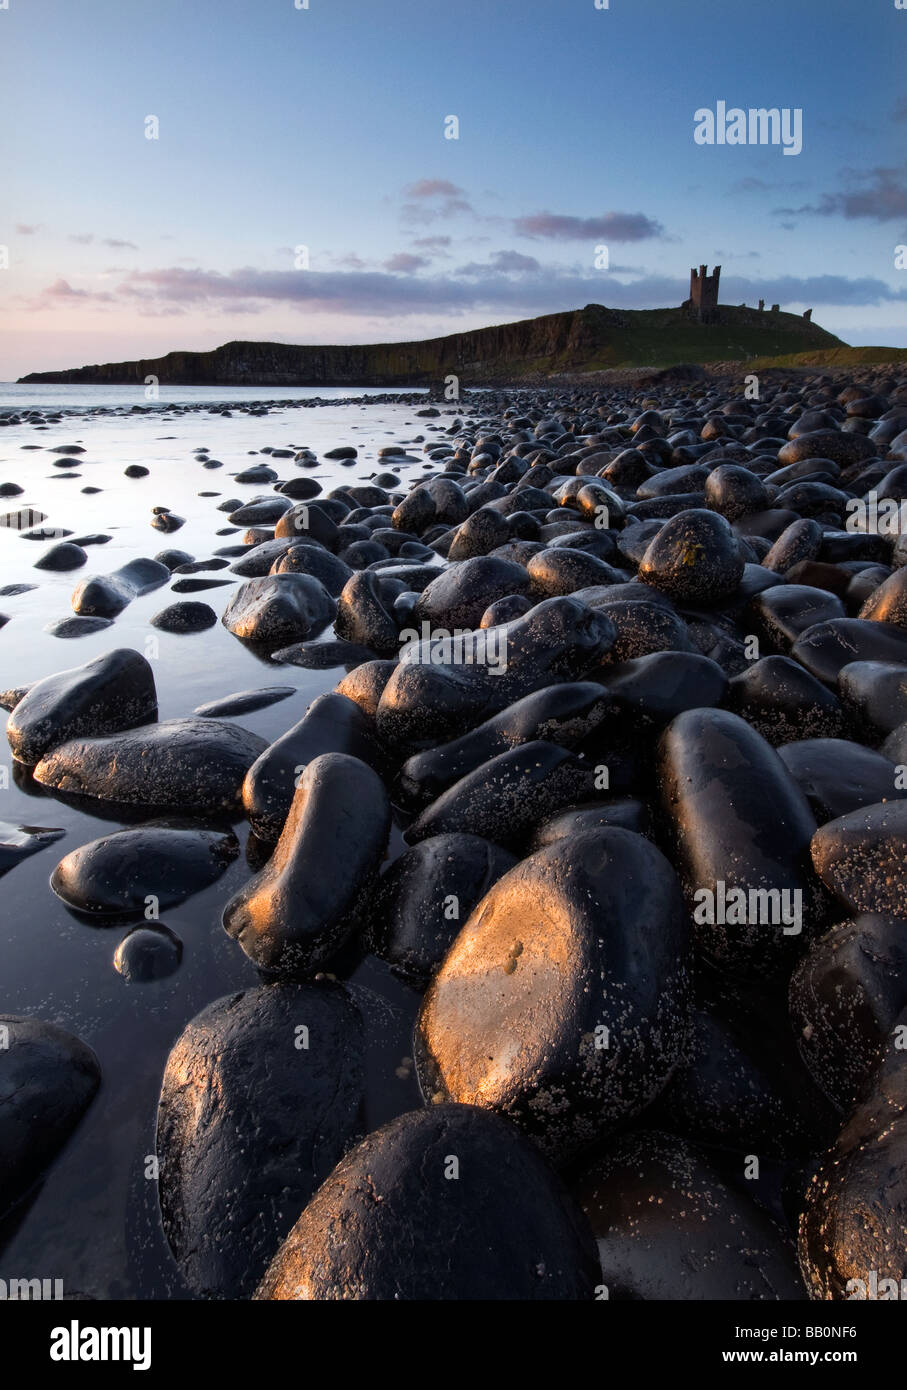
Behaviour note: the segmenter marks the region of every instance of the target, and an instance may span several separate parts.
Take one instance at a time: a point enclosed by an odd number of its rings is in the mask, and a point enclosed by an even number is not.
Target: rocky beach
[[[903,1169],[907,1156],[907,531],[907,378],[898,366],[763,372],[754,395],[742,372],[695,369],[470,392],[455,402],[421,392],[202,395],[149,406],[119,400],[0,407],[0,690],[8,715],[0,857],[5,893],[0,1041],[0,1246],[9,1267],[52,1269],[70,1298],[702,1300],[849,1299],[869,1271],[899,1290],[907,1271]]]

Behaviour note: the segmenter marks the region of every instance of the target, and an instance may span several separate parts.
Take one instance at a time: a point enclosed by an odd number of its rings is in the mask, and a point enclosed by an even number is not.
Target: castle
[[[715,265],[712,275],[708,275],[706,265],[701,265],[699,269],[691,268],[690,295],[681,307],[703,324],[716,323],[719,319],[718,296],[721,267]],[[804,310],[803,317],[808,323],[811,319],[812,309]],[[780,306],[774,303],[771,307],[771,313],[776,314],[780,312]],[[760,298],[757,311],[764,312],[765,301]]]
[[[690,295],[683,307],[689,309],[700,323],[716,322],[718,318],[718,295],[721,266],[715,266],[711,277],[707,273],[707,265],[702,265],[697,273],[696,268],[691,268]]]

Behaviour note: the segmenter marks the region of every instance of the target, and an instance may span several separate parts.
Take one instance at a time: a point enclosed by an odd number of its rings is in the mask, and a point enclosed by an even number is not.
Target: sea
[[[71,593],[81,578],[111,572],[130,559],[177,547],[202,560],[243,534],[219,535],[230,524],[217,504],[230,497],[248,500],[273,486],[237,484],[232,476],[255,462],[269,462],[262,449],[312,449],[320,458],[333,446],[354,445],[359,453],[352,467],[330,461],[308,472],[328,492],[340,483],[363,482],[394,464],[377,456],[381,446],[406,444],[414,461],[398,472],[406,487],[426,465],[422,443],[443,438],[460,407],[443,407],[440,419],[418,418],[415,405],[388,400],[390,393],[362,388],[254,390],[162,387],[159,401],[146,401],[144,388],[0,384],[0,419],[19,418],[0,427],[0,481],[20,485],[22,495],[0,498],[0,513],[28,506],[46,514],[42,526],[111,538],[87,547],[88,561],[80,570],[53,574],[33,567],[53,540],[30,540],[14,528],[0,526],[0,586],[30,584],[28,592],[0,596],[0,690],[25,685],[120,646],[151,652],[161,719],[188,715],[201,703],[247,689],[286,684],[295,688],[291,698],[235,720],[270,741],[301,719],[312,698],[335,687],[345,668],[317,671],[275,664],[252,653],[219,624],[203,633],[177,636],[149,627],[149,618],[178,597],[166,586],[133,601],[105,630],[71,641],[45,632],[46,625],[71,613]],[[166,979],[130,983],[114,968],[114,954],[128,927],[78,917],[51,891],[49,877],[63,854],[135,821],[107,819],[48,794],[11,756],[5,741],[0,749],[0,819],[9,824],[62,828],[64,837],[14,866],[0,882],[0,1014],[35,1016],[69,1029],[96,1051],[103,1077],[97,1097],[69,1142],[26,1201],[0,1224],[0,1278],[61,1279],[64,1298],[170,1298],[187,1296],[160,1226],[154,1159],[156,1107],[167,1054],[188,1021],[214,999],[261,983],[258,973],[220,924],[223,906],[259,865],[247,855],[248,825],[236,821],[242,854],[215,884],[161,915],[183,943],[182,964]],[[367,1020],[366,1095],[362,1133],[422,1103],[412,1069],[412,1026],[419,998],[374,957],[353,955],[330,968],[352,983]],[[186,519],[184,527],[168,536],[150,527],[154,506],[164,506]],[[71,469],[54,467],[55,448],[74,445],[84,449]],[[222,612],[233,586],[192,594]],[[282,480],[299,471],[291,457],[270,462]],[[137,462],[149,475],[131,480],[123,471]],[[267,409],[256,416],[235,408],[251,402]],[[399,826],[392,835],[391,856],[402,849]],[[207,470],[196,456],[202,453],[223,466]]]

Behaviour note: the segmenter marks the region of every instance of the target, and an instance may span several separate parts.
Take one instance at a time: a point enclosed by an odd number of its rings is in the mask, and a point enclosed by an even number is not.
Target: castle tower
[[[721,266],[714,267],[712,275],[708,275],[706,265],[701,265],[698,272],[695,268],[691,268],[690,295],[687,306],[700,323],[716,322],[718,316],[718,297]]]

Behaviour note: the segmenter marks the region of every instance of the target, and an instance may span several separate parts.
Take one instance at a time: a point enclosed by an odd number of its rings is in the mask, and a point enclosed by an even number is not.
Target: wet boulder
[[[246,771],[267,746],[264,740],[239,726],[223,721],[204,718],[183,718],[145,726],[107,738],[74,739],[55,747],[41,759],[33,772],[36,782],[63,793],[160,810],[199,815],[240,809],[241,790]]]
[[[331,986],[277,984],[238,993],[215,1001],[188,1023],[168,1056],[158,1109],[156,1147],[160,1165],[158,1189],[164,1230],[184,1280],[198,1297],[236,1299],[249,1297],[298,1212],[329,1175],[354,1136],[363,1088],[362,1018],[347,992]]]
[[[303,773],[281,836],[267,865],[226,904],[223,925],[260,970],[277,974],[307,973],[338,950],[361,923],[386,848],[390,827],[390,807],[381,778],[363,762],[344,753],[328,753],[312,759]]]
[[[79,847],[61,859],[51,877],[51,888],[69,906],[83,913],[118,914],[144,913],[150,895],[161,909],[172,906],[216,881],[240,852],[238,842],[232,833],[152,823],[118,831]]]
[[[109,618],[115,617],[135,598],[159,587],[170,580],[170,569],[154,560],[142,557],[131,561],[109,575],[90,577],[81,581],[73,593],[71,603],[75,613],[83,616]]]
[[[837,618],[819,622],[802,633],[791,649],[791,656],[827,685],[834,686],[843,667],[853,662],[883,662],[907,665],[907,630],[894,624],[875,620]]]
[[[304,640],[326,626],[334,617],[337,605],[320,581],[309,575],[294,573],[281,573],[250,580],[237,590],[226,607],[221,620],[230,632],[246,641],[274,646]]]
[[[56,1025],[33,1018],[0,1013],[0,1036],[5,1040],[0,1052],[0,1215],[4,1215],[39,1179],[67,1142],[93,1100],[101,1080],[100,1066],[94,1052],[81,1040]]]
[[[746,978],[790,970],[821,910],[822,902],[809,860],[809,845],[816,828],[807,800],[773,748],[740,717],[726,710],[692,710],[679,715],[666,729],[659,748],[660,780],[663,806],[676,847],[699,949],[714,966]]]
[[[528,594],[531,582],[524,566],[486,555],[463,561],[445,570],[422,591],[415,608],[414,616],[417,623],[427,622],[431,628],[444,629],[449,632],[459,629],[476,629],[487,607],[497,599],[514,594]]]
[[[550,1156],[563,1160],[631,1118],[656,1097],[678,1061],[687,1024],[687,922],[680,888],[669,862],[647,839],[620,828],[587,831],[536,852],[502,877],[483,898],[457,936],[424,999],[417,1026],[416,1059],[423,1094],[495,1109],[510,1118]]]
[[[859,808],[885,801],[907,797],[907,789],[898,786],[897,766],[881,753],[850,740],[840,738],[795,740],[778,748],[779,756],[808,799],[817,821],[822,822],[833,820]]]
[[[254,833],[258,838],[270,843],[278,841],[292,805],[301,774],[313,759],[327,753],[344,753],[374,766],[379,759],[371,720],[353,700],[335,691],[320,696],[311,703],[302,719],[270,745],[251,766],[244,780],[242,794],[244,807]]]
[[[408,803],[423,804],[436,798],[449,787],[502,753],[539,739],[566,747],[575,747],[600,725],[612,707],[608,694],[595,682],[575,682],[550,686],[524,697],[461,737],[414,755],[402,766],[398,784]]]
[[[335,630],[339,637],[366,647],[373,651],[384,653],[394,652],[399,645],[398,624],[381,588],[378,575],[374,572],[362,571],[351,575],[342,590],[337,603]]]
[[[821,1089],[843,1111],[849,1111],[865,1094],[900,1013],[907,1007],[907,921],[879,913],[863,913],[839,923],[815,942],[792,975],[789,992],[790,1014],[802,1058]]]
[[[907,801],[899,799],[857,809],[827,823],[818,829],[812,839],[811,852],[816,871],[828,888],[852,911],[886,913],[896,916],[904,914],[907,897]]]
[[[144,656],[128,648],[118,648],[77,667],[44,678],[33,684],[16,704],[7,723],[7,736],[14,758],[32,766],[59,744],[82,735],[105,735],[147,723],[157,716],[157,697],[151,665]]]
[[[574,1189],[597,1239],[602,1281],[611,1300],[723,1301],[792,1300],[805,1298],[792,1243],[762,1209],[727,1185],[710,1161],[682,1139],[659,1131],[641,1130],[618,1138],[579,1178]]]
[[[254,1297],[259,1300],[522,1301],[593,1299],[597,1273],[594,1245],[578,1208],[534,1146],[498,1116],[471,1106],[441,1105],[403,1114],[366,1138],[344,1158],[309,1203],[273,1259]]]
[[[731,681],[728,694],[728,707],[740,715],[773,746],[812,736],[834,739],[844,733],[846,720],[841,703],[835,695],[794,661],[784,656],[769,656],[760,659]]]
[[[907,1053],[894,1043],[907,1029],[907,1013],[901,1013],[883,1048],[882,1059],[868,1093],[853,1112],[810,1183],[800,1217],[799,1240],[800,1265],[812,1299],[899,1299],[907,1273],[907,1245],[904,1234],[907,1223]]]
[[[683,511],[669,519],[650,543],[639,567],[640,579],[674,598],[687,603],[718,603],[736,591],[743,576],[745,560],[739,543],[726,520],[715,512],[697,508]]]
[[[561,747],[542,741],[533,741],[508,750],[484,763],[454,783],[424,809],[403,836],[410,844],[438,834],[470,831],[504,846],[519,846],[539,823],[569,803],[594,796],[598,769]]]
[[[508,851],[472,833],[449,833],[431,837],[406,850],[383,874],[369,910],[368,936],[371,949],[417,987],[424,989],[466,919],[491,886],[518,861]]]
[[[408,746],[412,751],[461,734],[530,693],[558,681],[578,680],[599,663],[615,639],[615,628],[608,618],[571,598],[554,598],[537,605],[526,615],[502,627],[475,631],[458,643],[429,641],[411,644],[385,686],[376,715],[379,736],[391,745]]]

